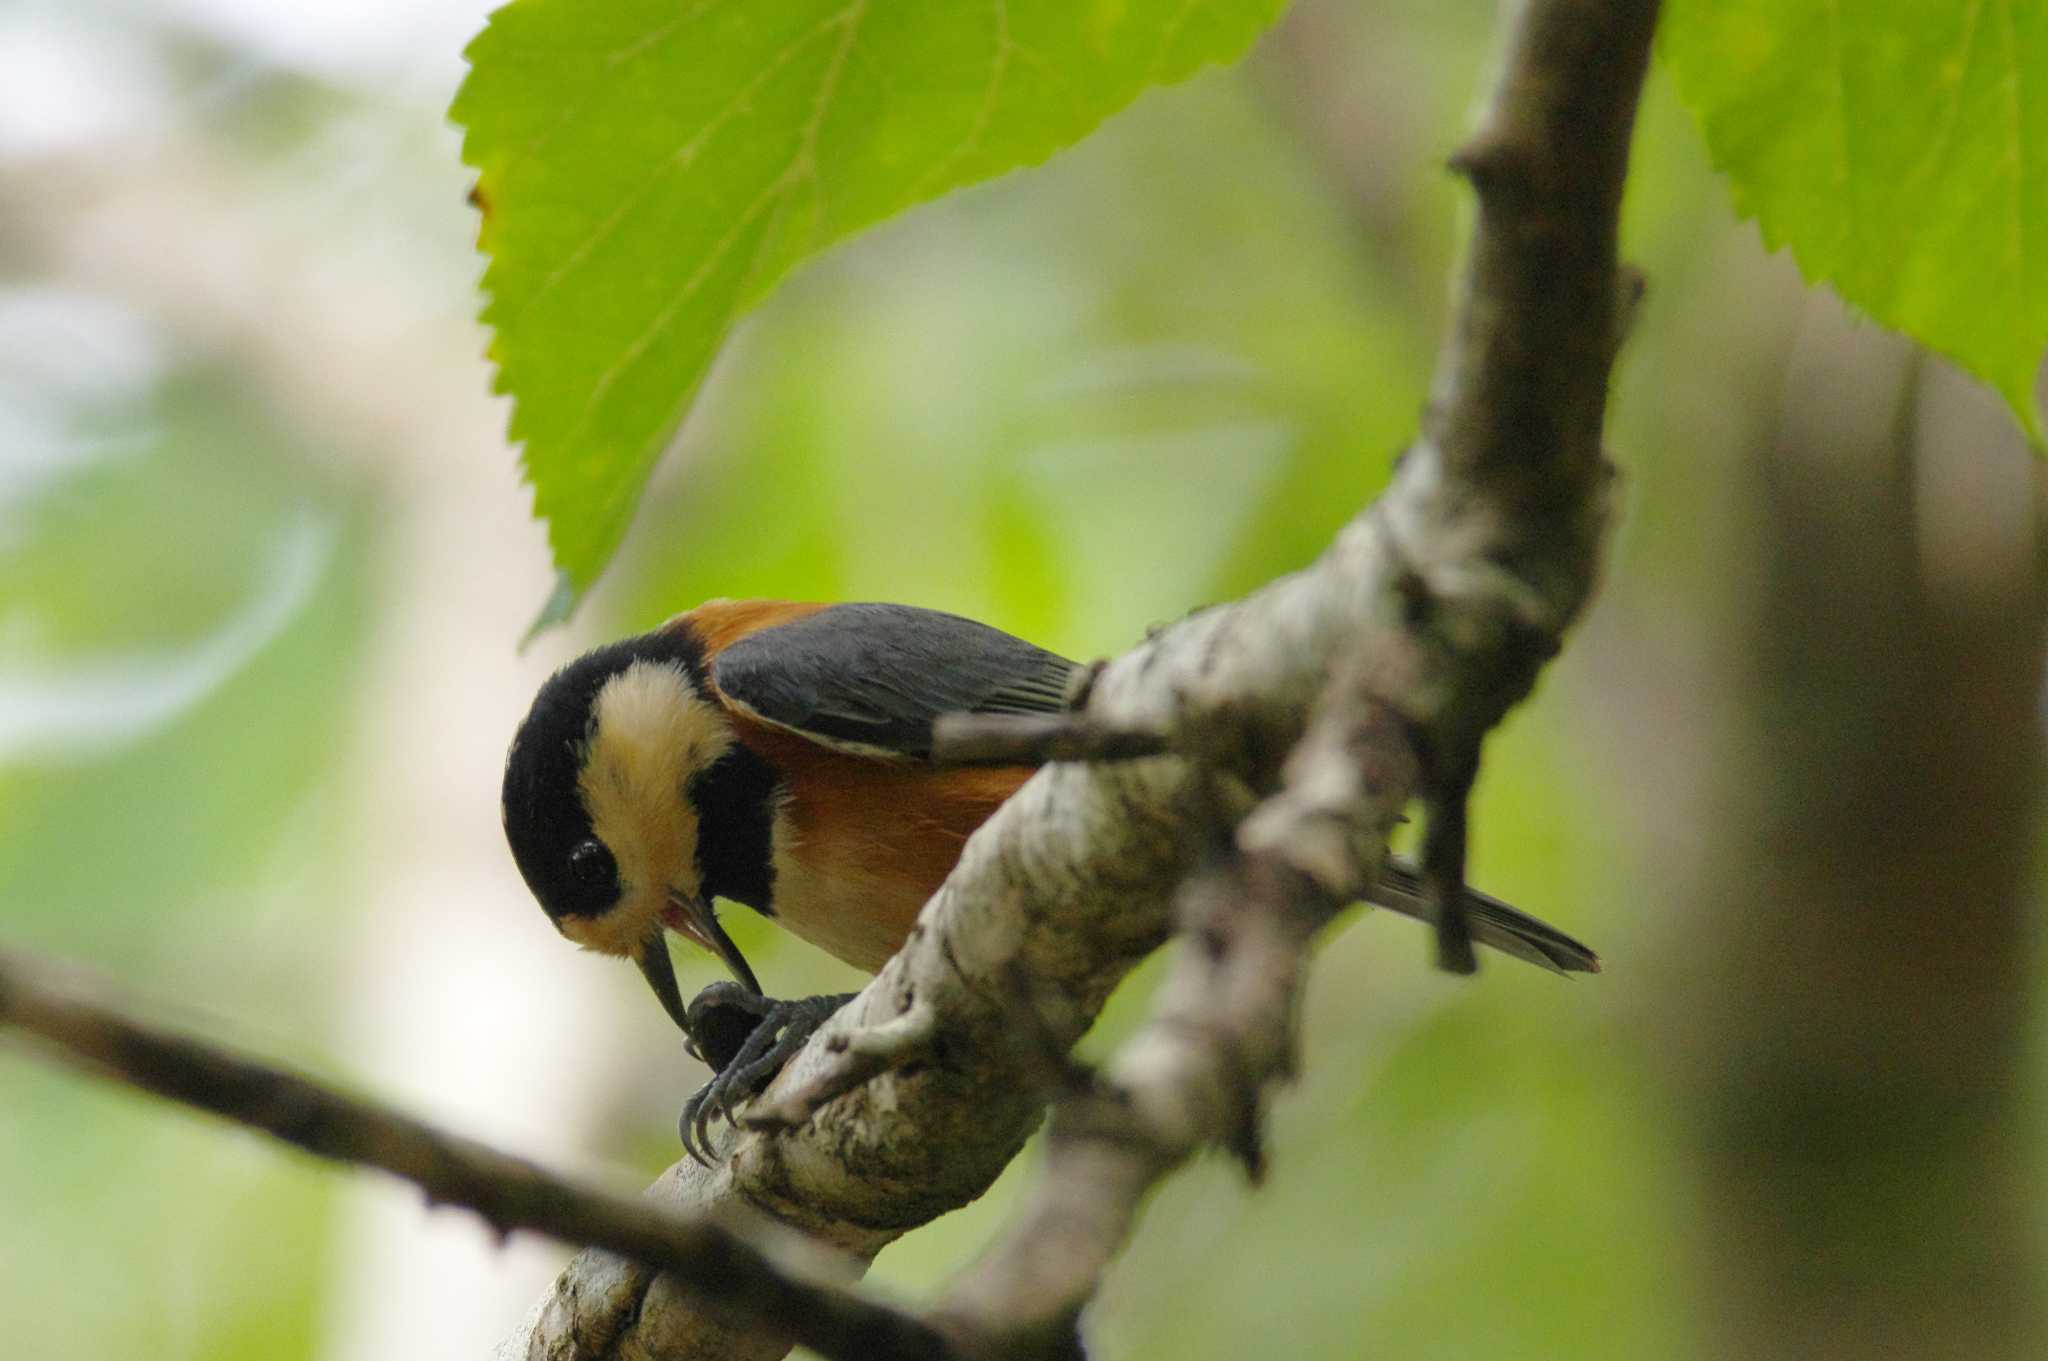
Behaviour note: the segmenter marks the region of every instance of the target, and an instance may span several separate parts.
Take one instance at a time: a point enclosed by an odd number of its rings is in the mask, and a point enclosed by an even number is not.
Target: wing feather
[[[712,662],[712,681],[731,704],[755,718],[835,749],[915,759],[929,758],[933,720],[949,712],[1008,714],[1056,713],[1065,708],[1069,686],[1079,668],[1073,662],[987,625],[939,611],[892,604],[855,603],[834,605],[742,637],[720,651]]]

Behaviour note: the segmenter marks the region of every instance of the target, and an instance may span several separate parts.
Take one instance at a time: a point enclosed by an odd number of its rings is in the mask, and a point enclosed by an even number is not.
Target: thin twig
[[[1141,759],[1167,754],[1172,748],[1166,733],[1105,725],[1080,714],[1040,715],[1001,715],[958,713],[941,716],[934,725],[933,760],[940,765],[1040,765],[1060,761],[1111,762]]]
[[[645,1201],[574,1183],[527,1161],[446,1132],[380,1104],[342,1094],[300,1074],[144,1023],[73,979],[50,982],[57,970],[22,953],[0,951],[0,1023],[32,1035],[60,1056],[95,1074],[260,1130],[322,1159],[380,1169],[419,1185],[431,1203],[468,1207],[502,1234],[525,1229],[574,1245],[600,1246],[672,1273],[701,1305],[726,1319],[771,1330],[832,1358],[946,1361],[958,1355],[943,1335],[915,1317],[833,1285],[799,1279],[772,1262],[760,1249],[726,1226],[665,1213]]]

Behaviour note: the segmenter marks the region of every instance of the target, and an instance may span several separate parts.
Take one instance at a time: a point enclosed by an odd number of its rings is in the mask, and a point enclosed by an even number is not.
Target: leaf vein
[[[532,307],[583,265],[671,176],[689,168],[716,134],[750,105],[751,97],[792,62],[805,48],[843,22],[845,10],[813,26],[788,44],[659,167],[574,249],[565,255],[522,302],[520,311]]]
[[[977,148],[991,123],[1004,86],[1011,61],[1021,52],[1010,33],[1008,0],[994,0],[995,41],[991,55],[989,76],[982,100],[965,134],[952,150],[933,164],[910,188],[912,198],[922,198],[930,186],[941,182]]]
[[[1843,36],[1840,0],[1827,0],[1823,7],[1828,27],[1828,61],[1833,93],[1831,128],[1834,154],[1833,189],[1838,201],[1847,203],[1854,187],[1848,99],[1849,80]],[[1834,240],[1829,252],[1839,263],[1853,247],[1854,232],[1851,225],[1855,215],[1853,208],[1838,214],[1833,231]]]
[[[1183,2],[1161,31],[1159,41],[1150,72],[1150,78],[1155,84],[1163,79],[1171,51],[1187,21],[1199,4],[1201,0],[1183,0]]]
[[[866,0],[857,0],[804,37],[803,41],[842,25],[846,30],[839,47],[823,76],[797,153],[779,175],[764,187],[722,236],[692,274],[594,384],[566,441],[572,444],[582,437],[613,385],[633,368],[668,329],[756,218],[803,183],[815,184],[815,142],[866,9]],[[761,246],[774,237],[764,232],[756,249],[757,257],[743,273],[750,274],[758,268]],[[731,323],[736,309],[729,306],[714,333]]]
[[[2012,176],[2011,205],[2012,254],[2017,277],[2021,285],[2021,304],[2023,308],[2033,301],[2026,238],[2026,162],[2024,138],[2025,132],[2021,85],[2020,41],[2013,14],[2012,0],[2005,0],[2000,9],[2004,20],[2006,56],[2009,68],[2006,81],[2012,138],[2011,151]]]
[[[615,80],[617,69],[639,59],[709,11],[720,0],[700,0],[697,4],[650,33],[606,55],[605,64]],[[502,177],[538,153],[557,135],[580,118],[609,86],[608,82],[595,82],[586,95],[565,105],[556,119],[548,126],[535,133],[519,151],[507,161],[500,173]]]

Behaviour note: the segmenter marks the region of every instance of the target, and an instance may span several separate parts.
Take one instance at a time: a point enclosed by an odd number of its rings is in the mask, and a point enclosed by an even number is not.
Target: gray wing
[[[924,760],[930,756],[933,720],[944,713],[1027,714],[1060,712],[1065,706],[1069,683],[1080,668],[1075,663],[994,628],[945,612],[892,604],[841,604],[745,637],[716,654],[711,676],[724,698],[746,713],[831,747]]]

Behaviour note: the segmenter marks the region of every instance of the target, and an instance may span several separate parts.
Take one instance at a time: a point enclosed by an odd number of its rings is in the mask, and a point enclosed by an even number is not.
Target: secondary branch
[[[954,1355],[945,1340],[917,1319],[830,1284],[806,1280],[778,1265],[744,1236],[723,1225],[677,1217],[646,1202],[571,1182],[539,1166],[445,1131],[378,1103],[344,1095],[303,1075],[143,1022],[75,978],[56,982],[52,968],[16,952],[0,953],[0,1025],[18,1030],[88,1071],[259,1130],[322,1159],[382,1170],[417,1184],[431,1203],[466,1207],[502,1234],[526,1229],[575,1245],[598,1245],[668,1270],[688,1287],[693,1306],[745,1327],[772,1331],[831,1358],[936,1361]]]
[[[1007,1357],[1060,1357],[1070,1350],[1080,1315],[1134,1226],[1145,1194],[1208,1144],[1230,1148],[1256,1178],[1264,1168],[1260,1118],[1268,1090],[1294,1072],[1295,1024],[1311,946],[1324,924],[1376,880],[1388,832],[1401,815],[1419,773],[1406,726],[1372,693],[1363,655],[1335,677],[1286,769],[1284,786],[1226,836],[1213,865],[1190,876],[1179,894],[1179,952],[1154,1001],[1152,1016],[1091,1090],[1055,1106],[1044,1171],[1004,1236],[950,1288],[939,1315],[952,1329]]]

